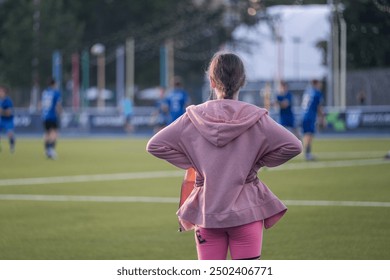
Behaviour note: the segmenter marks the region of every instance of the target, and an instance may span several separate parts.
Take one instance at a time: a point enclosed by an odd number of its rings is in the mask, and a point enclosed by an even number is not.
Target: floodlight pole
[[[125,96],[125,47],[122,45],[116,49],[116,86],[117,106],[119,107],[122,101]]]
[[[174,79],[174,44],[173,39],[168,39],[166,43],[167,48],[167,52],[168,58],[167,57],[168,67],[168,76],[169,86],[172,87],[173,87]]]
[[[96,44],[92,46],[91,50],[92,54],[96,55],[97,57],[97,77],[98,91],[97,102],[97,106],[99,109],[103,109],[105,107],[105,103],[104,99],[103,92],[105,88],[105,47],[101,44]]]
[[[294,36],[292,39],[295,46],[295,49],[293,57],[294,57],[294,63],[296,75],[297,80],[300,80],[300,76],[299,69],[300,71],[299,52],[299,45],[301,42],[301,38],[297,36]]]
[[[333,0],[327,0],[327,4],[329,8],[329,16],[330,30],[328,39],[327,58],[328,69],[327,82],[327,91],[326,106],[330,106],[334,105],[333,96],[334,89],[333,86],[333,43],[334,31],[333,33],[334,27],[334,5]]]
[[[78,53],[73,53],[71,57],[72,63],[72,82],[73,80],[72,86],[73,84],[72,91],[72,105],[74,112],[79,112],[80,104],[80,95],[79,88],[80,90],[79,70],[80,66],[79,61],[80,63],[80,57]]]
[[[89,52],[86,50],[85,49],[82,53],[82,59],[81,57],[82,65],[82,103],[83,105],[82,106],[83,108],[88,107],[88,99],[86,95],[87,91],[87,90],[89,87]]]
[[[346,74],[347,68],[346,64],[347,44],[347,29],[345,20],[341,10],[340,15],[340,37],[341,35],[340,42],[340,49],[341,47],[340,54],[340,106],[343,108],[347,107],[346,106]]]
[[[328,99],[327,106],[337,106],[342,108],[346,108],[346,53],[347,49],[346,32],[346,23],[343,17],[344,6],[337,0],[335,4],[333,0],[328,0],[328,4],[330,5],[330,18],[331,30],[328,45],[328,68],[329,72],[328,77]]]
[[[105,106],[104,96],[103,95],[105,87],[105,56],[103,52],[102,54],[98,55],[98,87],[99,91],[98,95],[97,106],[99,108],[104,108]]]
[[[33,0],[33,25],[32,32],[33,39],[32,50],[33,54],[32,63],[32,85],[30,101],[30,109],[33,113],[37,110],[39,90],[40,90],[39,85],[39,50],[40,42],[39,38],[40,28],[40,0]]]
[[[126,52],[126,97],[130,99],[130,100],[134,102],[134,60],[135,46],[134,39],[129,37],[126,41],[126,48],[125,46]]]

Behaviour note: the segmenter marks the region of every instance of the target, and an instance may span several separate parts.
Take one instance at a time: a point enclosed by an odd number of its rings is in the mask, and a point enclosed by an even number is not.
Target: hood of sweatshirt
[[[201,135],[214,145],[218,147],[224,146],[236,138],[259,121],[261,117],[268,113],[266,110],[258,107],[251,104],[235,100],[215,100],[211,101],[208,101],[202,104],[195,106],[194,105],[187,107],[187,113],[189,118]]]

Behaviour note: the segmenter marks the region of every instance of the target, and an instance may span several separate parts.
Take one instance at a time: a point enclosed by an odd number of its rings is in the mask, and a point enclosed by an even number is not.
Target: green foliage
[[[1,6],[0,13],[0,31],[2,35],[0,39],[0,67],[4,81],[15,87],[22,86],[30,86],[32,82],[33,60],[35,58],[38,75],[40,82],[46,81],[47,77],[51,75],[51,58],[53,50],[61,50],[64,56],[70,56],[71,53],[77,51],[83,30],[83,26],[64,5],[64,0],[53,1],[45,0],[41,0],[39,5],[34,5],[33,1],[23,0],[16,0],[12,1],[7,1]],[[69,67],[69,60],[64,60],[65,67]]]
[[[4,82],[8,83],[12,85],[27,84],[31,84],[32,60],[32,8],[31,1],[25,0],[17,0],[13,1],[8,1],[2,4],[0,11],[0,78]]]
[[[51,75],[52,67],[51,55],[56,50],[60,50],[63,56],[63,60],[65,69],[70,67],[70,60],[69,58],[73,52],[77,52],[79,49],[79,43],[82,37],[84,29],[82,23],[77,21],[72,12],[67,9],[63,0],[49,1],[45,1],[41,1],[39,39],[39,63],[40,83],[45,86],[48,77]]]
[[[8,83],[12,87],[30,87],[32,83],[32,60],[37,57],[39,77],[41,84],[51,72],[51,55],[54,50],[59,50],[63,53],[64,77],[70,79],[70,55],[74,52],[89,50],[92,45],[98,42],[106,46],[109,63],[114,61],[115,48],[124,44],[127,38],[131,37],[135,38],[135,82],[140,88],[154,86],[159,83],[159,47],[168,39],[173,39],[175,43],[175,73],[183,76],[186,84],[202,84],[204,71],[210,56],[226,42],[232,39],[230,34],[238,24],[255,24],[261,17],[250,15],[247,9],[263,10],[272,5],[290,5],[327,4],[328,0],[275,0],[255,1],[241,0],[226,2],[227,6],[215,5],[214,1],[200,1],[184,0],[180,1],[170,0],[165,1],[145,0],[129,1],[107,0],[87,0],[83,1],[63,0],[51,1],[5,0],[0,2],[0,81]],[[347,23],[348,49],[348,67],[351,69],[373,67],[386,67],[390,66],[389,43],[390,18],[388,12],[383,11],[371,0],[334,0],[334,3],[342,3],[345,7],[344,15]],[[114,62],[107,66],[107,86],[114,85]],[[318,46],[323,49],[325,59],[326,45],[323,41]],[[39,31],[34,33],[33,29],[39,22]],[[33,17],[39,11],[39,19]],[[93,71],[94,62],[91,58]]]
[[[124,44],[127,38],[131,37],[135,38],[135,50],[136,84],[141,87],[152,86],[159,84],[159,57],[160,46],[168,39],[174,39],[176,52],[175,71],[187,77],[197,77],[197,82],[201,83],[204,64],[219,47],[231,37],[231,31],[240,21],[232,21],[226,22],[223,17],[222,7],[206,1],[199,1],[195,6],[192,0],[176,1],[172,0],[166,1],[145,0],[141,1],[94,1],[90,0],[82,1],[61,0],[57,1],[42,0],[36,1],[15,0],[3,2],[1,9],[0,32],[2,33],[0,49],[0,67],[7,70],[1,73],[5,80],[11,83],[11,86],[31,86],[32,59],[37,57],[39,75],[41,84],[51,72],[51,55],[54,50],[59,50],[63,53],[64,71],[64,78],[70,78],[70,56],[72,52],[90,49],[94,43],[103,43],[106,47],[108,58],[106,62],[110,63],[117,47]],[[239,9],[234,9],[234,13],[246,15],[246,5],[239,5]],[[115,68],[108,64],[108,79],[115,72]],[[33,31],[34,20],[39,26],[38,32]],[[249,21],[245,15],[242,19],[249,24],[254,23]],[[39,10],[39,18],[33,17]],[[115,83],[113,78],[107,82]]]
[[[347,61],[349,69],[355,69],[379,67],[390,67],[390,39],[390,16],[389,12],[383,11],[371,0],[359,0],[357,1],[342,1],[345,6],[345,19],[347,23],[347,43],[348,47],[347,56]],[[386,7],[390,8],[390,4]]]

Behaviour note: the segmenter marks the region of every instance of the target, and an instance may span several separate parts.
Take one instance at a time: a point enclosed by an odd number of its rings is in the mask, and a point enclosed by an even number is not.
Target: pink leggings
[[[257,221],[255,222],[235,227],[223,228],[202,228],[197,226],[195,229],[195,235],[198,257],[199,260],[223,260],[227,258],[228,248],[232,259],[257,259],[261,256],[263,225],[263,221]]]

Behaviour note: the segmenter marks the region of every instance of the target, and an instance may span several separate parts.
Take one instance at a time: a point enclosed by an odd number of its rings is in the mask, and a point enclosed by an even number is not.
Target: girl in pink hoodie
[[[287,208],[256,175],[262,166],[272,167],[280,165],[301,153],[302,144],[295,136],[272,119],[266,110],[238,100],[239,91],[245,82],[245,70],[241,60],[235,53],[220,53],[214,55],[210,63],[208,73],[211,87],[216,95],[216,100],[211,100],[199,105],[187,107],[185,114],[150,139],[147,145],[147,151],[157,157],[163,159],[180,168],[185,169],[193,168],[196,172],[195,186],[177,212],[183,230],[195,229],[195,239],[199,259],[226,259],[228,250],[232,259],[258,259],[261,254],[263,228],[270,228],[285,214]]]

